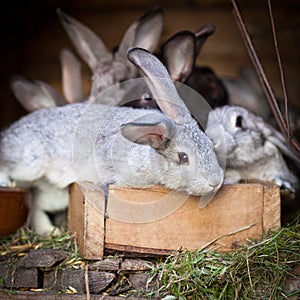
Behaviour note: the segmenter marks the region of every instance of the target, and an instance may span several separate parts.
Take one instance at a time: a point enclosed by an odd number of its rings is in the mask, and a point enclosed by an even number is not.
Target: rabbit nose
[[[217,176],[213,176],[209,178],[208,183],[208,185],[214,188],[219,187],[223,184],[223,180],[224,178],[223,174],[218,174]]]

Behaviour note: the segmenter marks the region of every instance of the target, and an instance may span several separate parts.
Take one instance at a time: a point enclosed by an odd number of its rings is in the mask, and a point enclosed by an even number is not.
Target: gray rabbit
[[[222,80],[228,91],[229,97],[229,104],[236,105],[244,107],[253,113],[257,115],[262,117],[265,121],[271,124],[276,127],[276,123],[273,115],[268,105],[262,88],[257,75],[252,67],[244,67],[239,70],[239,76],[236,78],[223,78]],[[289,121],[291,129],[295,135],[298,140],[300,137],[300,114],[299,107],[292,104],[294,103],[289,103]],[[278,103],[281,110],[284,114],[285,109],[283,100],[278,99]]]
[[[206,133],[213,142],[216,153],[219,158],[226,159],[225,183],[235,183],[243,180],[256,179],[266,181],[271,181],[283,188],[289,190],[294,193],[298,186],[298,180],[294,174],[290,171],[282,155],[283,154],[291,158],[299,164],[299,160],[287,145],[285,140],[281,133],[268,124],[260,117],[255,115],[244,108],[237,106],[223,106],[215,109],[209,113],[207,125],[206,129]]]
[[[120,82],[137,77],[137,71],[127,58],[127,52],[129,48],[136,47],[140,47],[152,52],[157,48],[163,29],[163,10],[157,7],[146,13],[129,27],[125,33],[121,42],[115,52],[109,51],[103,42],[96,34],[85,25],[64,13],[58,9],[58,14],[63,25],[68,35],[76,49],[79,55],[87,64],[92,72],[92,77],[90,97],[96,97],[104,90]],[[117,105],[119,102],[117,93],[124,94],[121,88],[118,92],[115,88],[115,94],[110,97],[100,100],[106,102],[102,104]]]
[[[227,91],[222,81],[221,80],[210,67],[201,65],[201,66],[196,65],[196,61],[208,37],[215,33],[215,27],[213,23],[207,23],[203,25],[193,33],[188,31],[182,31],[177,33],[170,38],[162,45],[161,50],[162,61],[166,66],[172,79],[186,84],[204,97],[211,107],[215,108],[215,107],[224,105],[228,103]],[[192,40],[194,38],[195,46]]]
[[[81,58],[87,63],[92,72],[92,85],[89,99],[95,97],[104,90],[122,81],[136,77],[137,73],[136,69],[128,60],[126,56],[127,50],[132,47],[141,47],[153,52],[156,49],[159,42],[163,27],[163,14],[161,8],[154,8],[145,14],[128,28],[116,52],[114,53],[109,51],[99,37],[87,27],[78,21],[59,10],[58,14],[62,23]],[[60,54],[62,70],[62,85],[64,94],[64,98],[60,96],[55,89],[45,82],[36,80],[29,80],[21,76],[14,76],[11,81],[11,88],[15,96],[20,103],[26,110],[31,111],[38,109],[64,105],[68,103],[80,102],[88,99],[83,97],[82,85],[81,64],[74,54],[69,49],[63,49]],[[115,94],[102,101],[106,104],[115,105],[124,91],[114,89]]]
[[[222,186],[224,173],[214,152],[212,143],[202,131],[200,131],[197,124],[180,98],[166,69],[158,59],[146,50],[135,48],[128,52],[129,59],[147,78],[151,93],[155,96],[162,112],[156,110],[146,110],[127,107],[115,107],[94,103],[78,103],[34,111],[13,124],[2,133],[0,145],[0,179],[3,184],[8,184],[10,180],[16,181],[18,185],[33,187],[35,191],[30,211],[29,223],[39,234],[49,234],[53,227],[46,213],[62,209],[67,206],[67,186],[76,181],[91,181],[106,190],[109,184],[126,185],[144,185],[160,184],[172,189],[195,195],[208,195],[217,191]],[[57,197],[53,197],[53,189],[57,193]]]
[[[227,92],[225,86],[221,80],[210,67],[204,66],[196,66],[195,63],[203,45],[209,36],[215,32],[215,26],[211,23],[207,23],[200,27],[195,33],[186,30],[178,32],[169,38],[161,47],[159,57],[166,67],[172,80],[184,83],[205,98],[211,107],[215,107],[227,104]],[[120,103],[123,105],[139,108],[159,108],[150,92],[148,91],[140,91],[141,96],[140,99],[135,99],[126,103]],[[200,102],[198,107],[201,107]]]

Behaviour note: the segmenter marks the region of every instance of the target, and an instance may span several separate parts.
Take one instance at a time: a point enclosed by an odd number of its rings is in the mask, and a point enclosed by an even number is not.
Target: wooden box
[[[260,238],[264,232],[280,228],[280,189],[275,185],[255,183],[256,184],[240,184],[223,186],[208,205],[204,208],[199,208],[199,197],[182,197],[184,194],[171,191],[159,186],[155,186],[151,188],[131,188],[111,186],[106,207],[104,196],[102,191],[88,184],[81,185],[73,184],[70,193],[69,220],[69,228],[71,232],[75,233],[81,254],[86,259],[102,259],[105,249],[147,254],[168,254],[174,250],[183,249],[194,250],[213,246],[220,251],[227,251],[251,238]]]

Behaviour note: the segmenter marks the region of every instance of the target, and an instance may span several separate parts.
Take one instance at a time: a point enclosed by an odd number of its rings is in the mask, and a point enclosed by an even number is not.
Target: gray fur
[[[103,42],[93,31],[83,24],[59,10],[58,14],[63,25],[68,35],[80,56],[88,65],[92,72],[92,79],[90,96],[95,98],[103,91],[122,81],[137,77],[137,72],[133,65],[128,62],[127,55],[128,49],[134,47],[141,47],[152,52],[158,45],[163,27],[163,15],[161,9],[155,8],[145,14],[131,25],[126,31],[117,51],[114,53],[109,51]],[[117,95],[111,99],[106,99],[102,104],[119,105],[119,96]],[[123,96],[123,92],[120,88],[119,94]]]
[[[131,49],[128,54],[130,59],[149,79],[150,90],[155,96],[162,111],[137,109],[125,107],[115,107],[94,103],[80,103],[38,110],[22,118],[2,133],[0,144],[0,178],[3,184],[10,180],[14,180],[20,185],[32,187],[36,189],[30,216],[29,224],[40,233],[47,234],[54,228],[47,220],[45,211],[53,211],[64,208],[68,185],[77,181],[90,181],[106,189],[109,184],[126,185],[142,185],[161,184],[169,188],[195,195],[205,195],[216,192],[222,186],[224,171],[219,165],[211,142],[198,126],[179,97],[166,69],[156,57],[142,49]],[[180,164],[178,152],[185,152],[189,158],[189,164]],[[57,199],[46,198],[53,190],[57,193]],[[164,147],[157,146],[158,140],[164,140]]]
[[[225,151],[226,159],[225,182],[230,183],[235,183],[241,180],[258,179],[258,180],[271,181],[280,186],[287,188],[294,193],[298,186],[298,181],[295,175],[289,170],[285,161],[282,156],[282,152],[295,159],[295,157],[290,149],[283,143],[284,137],[270,125],[264,122],[262,118],[255,115],[244,108],[237,106],[225,106],[217,108],[210,112],[206,129],[206,133],[214,143],[217,156],[222,157]],[[241,117],[241,127],[236,124],[238,117]],[[220,136],[224,138],[224,142],[220,140]],[[221,122],[216,127],[216,121]]]

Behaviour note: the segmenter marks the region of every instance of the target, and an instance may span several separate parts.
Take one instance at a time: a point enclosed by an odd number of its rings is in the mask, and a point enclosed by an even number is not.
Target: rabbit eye
[[[241,117],[240,115],[236,117],[236,119],[235,126],[241,128],[242,128],[243,123],[242,125],[242,118],[243,120],[242,115]]]
[[[150,93],[144,93],[142,96],[142,100],[151,101],[153,98],[152,94]]]
[[[189,164],[189,160],[188,155],[184,152],[179,152],[178,154],[179,164],[187,164],[185,165]]]

